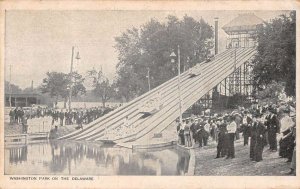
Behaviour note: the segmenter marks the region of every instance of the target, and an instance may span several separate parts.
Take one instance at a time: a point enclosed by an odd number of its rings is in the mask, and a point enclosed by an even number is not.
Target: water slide
[[[134,142],[141,143],[152,138],[154,134],[160,132],[174,121],[178,117],[179,113],[178,77],[174,77],[168,81],[140,96],[135,99],[85,126],[83,130],[78,130],[59,138],[60,139],[96,141],[109,140],[118,143]],[[234,53],[235,49],[229,49],[215,56],[214,59],[209,62],[203,62],[198,64],[192,68],[192,73],[196,75],[191,78],[191,71],[187,71],[181,74],[181,87],[182,113],[186,110],[219,83],[233,72],[235,67],[238,67],[250,59],[257,51],[253,48],[238,48],[236,51],[236,59]],[[158,111],[146,117],[141,112],[141,107],[148,101],[157,97],[158,91],[160,94],[160,100],[163,104]],[[108,136],[107,133],[122,126],[127,115],[130,123],[134,129],[132,132],[114,136]]]

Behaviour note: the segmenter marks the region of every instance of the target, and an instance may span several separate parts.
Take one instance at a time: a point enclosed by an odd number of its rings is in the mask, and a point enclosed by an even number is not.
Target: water
[[[5,174],[10,174],[24,175],[22,174],[37,175],[41,174],[44,175],[183,175],[187,173],[189,164],[190,157],[189,153],[182,149],[178,149],[175,147],[171,147],[163,149],[149,150],[143,150],[133,151],[129,149],[113,146],[109,146],[101,144],[97,144],[65,141],[52,141],[43,143],[14,146],[6,146],[5,151]]]

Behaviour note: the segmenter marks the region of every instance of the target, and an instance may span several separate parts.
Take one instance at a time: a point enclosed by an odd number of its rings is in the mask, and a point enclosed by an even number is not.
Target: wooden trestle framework
[[[253,86],[253,82],[252,71],[253,67],[251,64],[251,59],[243,64],[239,67],[235,68],[235,71],[205,95],[196,103],[194,105],[203,110],[208,109],[234,108],[239,105],[246,106],[252,103],[255,99],[254,94],[255,94],[255,90]],[[256,36],[258,27],[260,27],[263,22],[264,21],[253,14],[242,14],[237,17],[233,20],[221,28],[227,33],[226,47],[227,49],[250,48],[256,48],[257,44]],[[233,59],[233,61],[236,61],[236,50],[231,56]]]

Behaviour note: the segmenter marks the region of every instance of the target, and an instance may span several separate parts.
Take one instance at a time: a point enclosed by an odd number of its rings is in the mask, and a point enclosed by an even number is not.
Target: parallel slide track
[[[85,130],[78,130],[59,138],[60,139],[77,140],[96,141],[109,140],[119,143],[132,142],[132,141],[143,142],[152,138],[154,133],[158,133],[173,122],[179,115],[178,77],[174,77],[168,81],[140,96],[135,99],[85,126]],[[182,113],[209,91],[232,73],[234,72],[234,68],[237,68],[250,59],[255,55],[256,51],[254,48],[238,48],[236,51],[236,57],[234,57],[234,53],[235,49],[229,49],[215,56],[215,57],[211,62],[205,63],[201,63],[192,68],[193,72],[197,74],[195,77],[190,77],[189,72],[187,71],[181,74],[181,89]],[[161,95],[161,102],[163,102],[163,107],[157,112],[145,118],[142,118],[143,114],[140,113],[140,107],[147,101],[156,97],[156,96],[159,91]],[[135,128],[135,132],[126,136],[107,139],[105,133],[112,129],[119,127],[123,124],[124,120],[127,116]]]

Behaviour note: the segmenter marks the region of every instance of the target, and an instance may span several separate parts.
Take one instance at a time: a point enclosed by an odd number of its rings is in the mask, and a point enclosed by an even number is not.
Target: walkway
[[[283,172],[289,171],[289,163],[286,162],[287,159],[279,157],[278,152],[269,152],[267,147],[264,148],[263,157],[263,161],[259,162],[252,162],[249,157],[249,146],[243,146],[243,138],[235,142],[235,154],[236,158],[232,159],[228,159],[222,158],[214,159],[216,156],[216,142],[211,142],[212,144],[208,147],[204,147],[207,149],[201,149],[199,148],[195,149],[196,161],[195,171],[195,175],[211,176],[261,176],[265,175],[272,176],[284,176]]]

